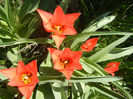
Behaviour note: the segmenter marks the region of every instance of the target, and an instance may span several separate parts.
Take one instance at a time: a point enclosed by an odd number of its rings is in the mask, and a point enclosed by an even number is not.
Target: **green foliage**
[[[131,79],[133,70],[132,63],[133,63],[132,58],[133,49],[132,42],[133,28],[131,27],[133,18],[132,19],[132,14],[130,11],[132,8],[132,2],[127,1],[123,3],[118,8],[117,4],[110,0],[108,1],[102,0],[97,2],[96,0],[92,1],[82,0],[32,0],[6,0],[0,2],[0,69],[12,68],[16,67],[19,60],[23,60],[26,64],[27,63],[37,58],[38,64],[38,74],[39,82],[36,86],[32,95],[32,99],[103,99],[133,99],[133,89],[128,86],[133,84]],[[80,17],[76,22],[75,27],[80,33],[73,36],[68,36],[63,42],[60,49],[65,49],[63,48],[70,47],[74,51],[79,51],[81,50],[80,46],[88,39],[94,37],[98,37],[99,39],[98,43],[93,51],[89,52],[83,52],[82,57],[80,60],[80,63],[84,69],[79,71],[75,70],[70,80],[68,80],[59,72],[53,68],[52,60],[50,54],[47,49],[49,47],[55,47],[54,42],[44,29],[40,18],[36,12],[35,12],[37,8],[42,9],[49,12],[54,12],[55,7],[60,4],[63,9],[65,13],[71,12],[75,13],[78,12],[82,13]],[[22,99],[22,96],[16,88],[10,87],[6,85],[8,81],[6,77],[0,74],[0,99],[11,99],[18,98]],[[113,61],[120,61],[121,63],[119,70],[116,72],[116,76],[112,76],[105,72],[104,68],[107,63]],[[115,6],[111,9],[109,5],[114,5]],[[96,9],[98,5],[99,9]],[[124,18],[123,15],[127,15]],[[122,10],[122,13],[119,12]],[[6,92],[6,96],[4,95]]]

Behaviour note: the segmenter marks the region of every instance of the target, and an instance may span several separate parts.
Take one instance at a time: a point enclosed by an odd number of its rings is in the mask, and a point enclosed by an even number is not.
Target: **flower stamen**
[[[26,74],[22,74],[21,79],[22,80],[24,84],[28,84],[32,82],[31,81],[32,73],[24,73]]]
[[[65,26],[53,26],[54,30],[58,31],[59,34],[62,34],[64,27]]]
[[[60,64],[61,64],[63,68],[67,68],[69,64],[69,59],[60,59]]]

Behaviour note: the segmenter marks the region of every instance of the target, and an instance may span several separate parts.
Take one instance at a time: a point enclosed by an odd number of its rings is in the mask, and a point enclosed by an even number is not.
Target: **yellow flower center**
[[[61,64],[63,68],[67,68],[69,64],[69,60],[67,59],[60,59],[60,64]]]
[[[53,26],[54,30],[58,31],[59,34],[63,34],[62,33],[64,29],[64,26]]]
[[[24,73],[26,74],[22,74],[21,79],[22,80],[24,84],[30,84],[31,82],[32,73]]]

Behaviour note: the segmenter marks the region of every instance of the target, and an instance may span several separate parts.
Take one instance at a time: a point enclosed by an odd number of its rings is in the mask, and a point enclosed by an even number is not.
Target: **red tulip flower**
[[[8,69],[0,70],[1,73],[9,78],[10,80],[8,83],[8,85],[13,86],[18,86],[18,88],[19,90],[26,99],[29,99],[35,86],[39,81],[37,77],[37,63],[35,59],[34,61],[33,61],[25,66],[23,62],[24,61],[19,61],[17,66],[16,68],[12,68]]]
[[[98,40],[98,38],[91,38],[93,39],[89,39],[83,44],[81,46],[82,51],[87,51],[88,52],[92,50],[96,45]]]
[[[38,9],[37,10],[39,14],[42,19],[44,27],[47,32],[49,32],[53,33],[52,36],[52,37],[55,41],[55,43],[57,47],[58,48],[66,37],[65,35],[75,35],[77,33],[73,26],[74,25],[74,21],[79,17],[80,13],[76,13],[68,14],[65,15],[61,7],[59,6],[55,9],[54,14],[52,14],[48,12]]]
[[[108,64],[107,63],[106,68],[104,68],[105,71],[109,73],[113,76],[115,75],[114,72],[119,70],[119,68],[120,62],[112,62]]]
[[[82,51],[71,51],[71,49],[69,48],[65,48],[65,50],[63,51],[56,49],[52,48],[48,48],[49,51],[52,57],[52,58],[54,65],[54,69],[58,70],[58,71],[62,72],[67,79],[68,80],[69,80],[73,73],[75,69],[77,70],[81,70],[82,68],[82,66],[79,62],[80,58],[82,54]]]

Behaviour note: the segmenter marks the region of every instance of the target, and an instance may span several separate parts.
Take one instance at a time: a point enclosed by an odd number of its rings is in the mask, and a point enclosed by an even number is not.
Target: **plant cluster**
[[[24,98],[29,99],[81,99],[102,99],[100,98],[109,99],[132,99],[132,89],[126,86],[127,83],[122,80],[124,78],[119,73],[124,64],[119,60],[126,56],[133,54],[133,46],[130,45],[121,47],[120,45],[130,38],[133,34],[132,32],[119,32],[115,30],[120,29],[114,26],[119,23],[116,22],[110,23],[118,17],[110,12],[104,13],[88,24],[88,20],[84,17],[91,18],[88,13],[89,9],[84,0],[77,0],[73,1],[67,0],[5,0],[0,2],[0,99],[20,99]],[[71,12],[70,9],[74,2],[80,2],[82,10],[77,11],[77,10]],[[92,13],[94,9],[91,8]],[[88,2],[92,5],[91,1]],[[7,94],[5,97],[5,91]],[[85,24],[81,26],[84,22]],[[106,44],[103,42],[107,42]]]

